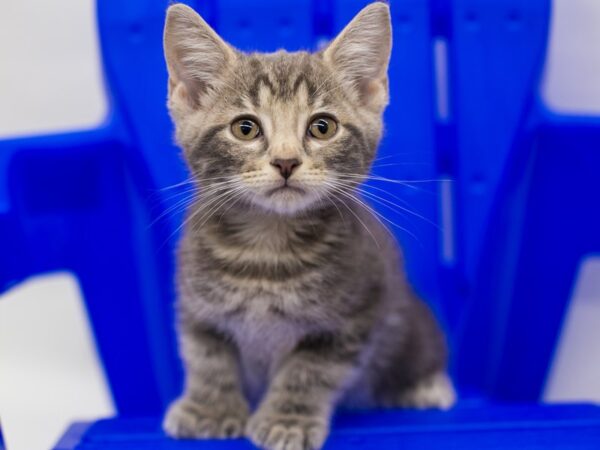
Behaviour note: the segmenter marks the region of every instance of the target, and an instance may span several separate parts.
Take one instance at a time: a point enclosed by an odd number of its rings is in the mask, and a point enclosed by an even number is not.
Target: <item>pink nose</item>
[[[271,165],[278,168],[280,173],[283,178],[287,180],[292,174],[294,170],[302,164],[300,160],[296,158],[290,159],[276,159],[271,162]]]

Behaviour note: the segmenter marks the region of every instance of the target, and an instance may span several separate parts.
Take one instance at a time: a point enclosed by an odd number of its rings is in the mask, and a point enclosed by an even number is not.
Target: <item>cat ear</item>
[[[392,35],[390,13],[388,5],[382,2],[377,2],[369,5],[359,12],[354,18],[325,50],[323,54],[324,59],[338,75],[343,83],[358,94],[361,101],[367,105],[372,104],[383,108],[387,102],[387,71],[391,50]]]
[[[193,107],[199,106],[202,96],[215,88],[225,69],[236,57],[235,51],[224,41],[217,34],[193,9],[183,4],[174,4],[168,8],[164,32],[164,49],[169,75],[169,96],[176,95],[185,99]]]

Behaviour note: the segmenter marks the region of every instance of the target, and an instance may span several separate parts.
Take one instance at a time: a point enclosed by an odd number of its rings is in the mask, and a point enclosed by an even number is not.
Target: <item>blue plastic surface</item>
[[[458,450],[469,449],[504,450],[508,449],[537,450],[557,449],[580,450],[597,450],[600,439],[600,409],[587,405],[545,407],[529,406],[491,406],[459,407],[449,412],[385,411],[363,413],[343,414],[334,419],[331,434],[323,450],[357,448],[368,450],[396,449],[411,450]],[[79,450],[161,450],[165,449],[180,450],[194,449],[229,450],[250,450],[254,447],[246,440],[176,441],[166,438],[157,419],[109,419],[92,424],[78,424],[73,426],[54,450],[69,450],[75,448]]]
[[[4,441],[2,427],[1,422],[0,425],[0,450],[6,450],[6,447]]]
[[[390,69],[391,104],[386,113],[386,131],[374,172],[390,178],[419,181],[413,186],[371,182],[406,200],[413,211],[428,220],[377,208],[400,227],[392,228],[405,249],[408,273],[417,290],[430,303],[446,327],[452,350],[452,370],[462,395],[507,401],[539,401],[581,257],[600,252],[600,209],[594,204],[600,196],[600,118],[558,116],[546,111],[537,94],[545,57],[551,0],[395,0],[391,2],[395,43]],[[80,282],[95,337],[119,415],[158,416],[179,391],[182,379],[173,326],[173,253],[182,213],[163,214],[184,196],[181,191],[163,189],[187,178],[178,150],[172,143],[172,128],[165,106],[167,77],[161,46],[166,0],[98,0],[98,24],[110,114],[97,130],[0,141],[0,291],[33,275],[58,270],[70,270]],[[434,448],[442,442],[462,448],[507,448],[512,441],[526,449],[567,442],[577,434],[597,438],[597,410],[593,407],[535,408],[502,416],[488,429],[475,419],[495,414],[496,407],[482,405],[468,413],[374,413],[346,419],[363,437],[373,433],[377,445]],[[227,39],[244,50],[314,49],[337,33],[368,0],[254,0],[249,14],[247,1],[235,0],[188,1]],[[187,443],[168,443],[156,434],[157,421],[123,422],[117,420],[75,429],[58,448],[125,448],[118,436],[131,433],[131,448],[187,448]],[[448,116],[438,118],[434,48],[447,47]],[[453,255],[442,258],[445,242],[441,232],[441,178],[453,206]],[[332,442],[356,447],[370,445],[348,431],[335,432]],[[446,422],[431,434],[422,432],[434,417]],[[539,415],[534,427],[517,425],[529,413]],[[226,448],[246,445],[219,443]],[[381,432],[380,420],[391,432]],[[86,437],[80,446],[76,433]]]

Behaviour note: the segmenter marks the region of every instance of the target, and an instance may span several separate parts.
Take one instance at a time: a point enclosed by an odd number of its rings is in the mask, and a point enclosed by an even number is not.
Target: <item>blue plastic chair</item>
[[[558,116],[544,109],[537,90],[546,53],[550,0],[393,0],[394,46],[390,70],[392,102],[386,114],[387,132],[379,156],[399,165],[380,164],[375,173],[404,180],[442,180],[412,186],[381,186],[406,199],[414,211],[444,228],[447,232],[415,217],[380,211],[407,231],[394,229],[405,250],[409,276],[420,293],[429,301],[447,329],[452,350],[452,370],[464,400],[452,412],[379,411],[339,414],[326,448],[477,448],[543,448],[600,449],[600,408],[592,405],[538,405],[580,259],[600,250],[600,210],[590,203],[600,197],[600,119]],[[252,448],[246,441],[169,441],[160,430],[160,414],[180,389],[182,372],[176,350],[173,323],[173,249],[181,214],[161,215],[181,198],[161,189],[187,177],[177,149],[172,145],[172,129],[165,107],[167,77],[160,44],[167,1],[98,0],[98,20],[110,113],[105,123],[90,131],[0,141],[0,289],[5,289],[37,273],[68,270],[78,276],[119,417],[71,427],[54,449],[121,449]],[[191,3],[225,38],[241,49],[314,48],[324,39],[331,38],[368,1],[362,0],[296,0],[292,2],[254,0],[250,14],[245,0],[204,0]],[[447,47],[447,113],[437,113],[436,71],[434,48],[442,49]]]

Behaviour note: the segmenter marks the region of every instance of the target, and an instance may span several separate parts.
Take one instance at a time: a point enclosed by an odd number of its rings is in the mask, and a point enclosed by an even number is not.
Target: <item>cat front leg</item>
[[[195,326],[186,326],[181,331],[181,349],[186,371],[185,389],[181,397],[174,401],[168,409],[163,424],[165,432],[174,438],[222,438],[237,437],[242,436],[249,413],[247,402],[242,393],[237,360],[237,353],[232,343],[223,336],[205,327]]]
[[[362,340],[356,337],[328,334],[320,336],[312,336],[304,339],[292,353],[287,356],[279,367],[262,402],[247,424],[246,435],[255,445],[268,450],[317,450],[321,448],[328,435],[331,416],[340,393],[357,364]]]

